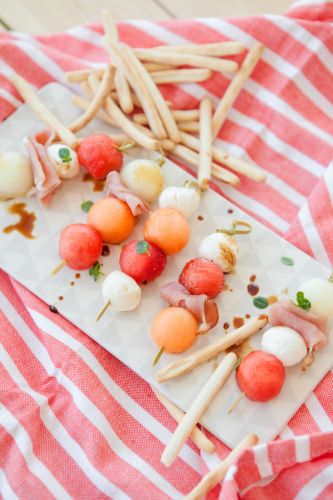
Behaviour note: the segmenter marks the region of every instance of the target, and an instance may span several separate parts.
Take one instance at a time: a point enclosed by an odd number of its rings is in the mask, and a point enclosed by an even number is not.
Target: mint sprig
[[[304,296],[304,292],[300,291],[298,291],[296,295],[296,299],[297,301],[296,305],[304,310],[309,310],[311,307],[311,303],[309,299],[308,299]]]
[[[69,163],[72,159],[70,151],[68,148],[60,148],[58,154],[63,163]]]
[[[101,271],[101,266],[99,262],[97,260],[89,270],[89,275],[93,277],[95,282],[99,279],[100,275],[101,276],[105,274]]]
[[[91,208],[92,207],[94,203],[92,201],[88,200],[83,202],[82,201],[81,207],[82,211],[85,211],[83,212],[88,213]]]
[[[140,255],[148,254],[150,257],[151,255],[149,251],[149,244],[147,241],[143,240],[141,241],[139,241],[136,245],[136,249],[137,253],[142,254]]]

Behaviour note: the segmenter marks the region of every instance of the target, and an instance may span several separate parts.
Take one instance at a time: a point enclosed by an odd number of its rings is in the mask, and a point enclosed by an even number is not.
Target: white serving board
[[[256,310],[247,291],[250,276],[254,274],[262,296],[274,295],[282,296],[282,290],[288,288],[290,296],[294,297],[298,286],[306,279],[316,277],[327,277],[331,271],[267,229],[212,190],[205,193],[199,212],[190,221],[192,234],[190,243],[184,251],[170,258],[163,274],[158,280],[143,287],[142,302],[137,310],[127,313],[108,312],[97,325],[94,318],[102,305],[101,290],[102,279],[95,283],[85,270],[78,281],[74,278],[76,272],[66,268],[53,278],[49,273],[59,261],[58,250],[58,239],[61,229],[70,223],[86,221],[86,214],[79,209],[83,200],[98,200],[103,194],[92,192],[92,183],[82,183],[80,178],[64,183],[48,210],[40,210],[35,199],[25,199],[28,209],[36,213],[35,239],[26,239],[17,232],[3,234],[2,228],[16,222],[16,216],[8,214],[7,209],[13,202],[0,203],[0,266],[48,304],[56,304],[59,312],[149,382],[154,385],[154,372],[150,364],[157,350],[149,335],[151,320],[160,308],[166,306],[159,298],[159,287],[170,280],[176,280],[184,264],[190,259],[196,257],[199,241],[217,228],[229,226],[232,219],[241,219],[252,223],[252,234],[238,237],[240,252],[236,272],[228,276],[226,280],[232,290],[223,292],[219,299],[220,321],[217,327],[206,336],[199,337],[187,354],[220,338],[224,334],[223,323],[231,323],[234,316],[257,315],[266,310]],[[288,368],[284,388],[277,398],[267,403],[255,403],[244,399],[230,416],[226,411],[240,394],[233,374],[222,389],[202,419],[203,425],[232,448],[249,432],[256,432],[262,441],[271,440],[278,434],[315,387],[333,365],[333,342],[331,334],[329,345],[317,354],[315,362],[306,374],[301,373],[299,367]],[[0,126],[0,152],[11,149],[24,151],[21,138],[42,129],[42,124],[34,116],[27,106],[23,105]],[[213,369],[213,362],[208,362],[182,377],[158,386],[173,402],[186,410]],[[72,106],[70,90],[58,84],[49,84],[39,91],[40,98],[67,124],[79,114]],[[166,185],[182,185],[190,175],[168,160],[163,168]],[[101,259],[105,273],[118,268],[119,247],[111,247],[111,255]],[[84,132],[84,134],[97,130],[111,130],[96,119]],[[157,367],[161,368],[179,357],[164,354]],[[281,263],[281,256],[293,257],[295,265],[289,268]],[[130,239],[142,238],[142,219]],[[251,339],[251,346],[260,346],[260,333]],[[57,301],[58,296],[64,296],[64,301]],[[205,220],[196,219],[200,213]],[[69,286],[72,280],[76,286]]]

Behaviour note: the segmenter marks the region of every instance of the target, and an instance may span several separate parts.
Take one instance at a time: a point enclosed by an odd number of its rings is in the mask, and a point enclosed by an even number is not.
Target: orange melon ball
[[[97,201],[90,209],[88,213],[88,224],[92,225],[100,234],[105,242],[112,244],[118,244],[126,240],[133,230],[135,222],[135,219],[127,204],[113,197],[108,197]]]
[[[198,328],[197,321],[191,313],[185,309],[180,307],[169,307],[159,311],[153,320],[151,327],[151,336],[154,342],[161,348],[163,347],[166,352],[173,353],[181,353],[190,347],[195,340]]]
[[[144,226],[144,236],[146,240],[156,245],[167,255],[175,254],[183,249],[187,244],[190,238],[190,229],[187,220],[176,210],[172,208],[160,208],[153,212],[149,217]]]

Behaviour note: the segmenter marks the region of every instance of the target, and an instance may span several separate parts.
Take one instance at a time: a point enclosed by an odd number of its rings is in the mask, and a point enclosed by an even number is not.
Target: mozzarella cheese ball
[[[26,195],[30,189],[34,186],[34,180],[29,160],[23,154],[13,151],[7,151],[0,156],[0,199],[4,200]]]
[[[56,171],[58,175],[61,179],[67,179],[75,177],[79,172],[79,165],[76,152],[71,148],[63,144],[58,143],[50,145],[47,149],[47,154],[50,160],[54,166]]]
[[[160,194],[164,184],[164,178],[160,166],[154,161],[143,159],[138,159],[128,163],[121,169],[121,179],[127,187],[137,193],[141,197],[148,202],[152,202],[156,200]]]
[[[274,355],[282,362],[284,366],[292,366],[302,361],[307,353],[307,348],[305,342],[300,334],[293,329],[285,326],[276,326],[269,329],[263,334],[261,343],[263,351]]]
[[[199,256],[212,261],[216,264],[226,273],[230,273],[233,269],[237,261],[238,247],[236,240],[233,237],[223,233],[216,232],[203,239],[199,247]]]
[[[141,298],[141,289],[133,278],[120,271],[112,271],[106,278],[103,283],[102,292],[104,302],[106,303],[110,301],[110,308],[117,311],[127,311],[134,310],[139,305]]]
[[[333,318],[333,283],[328,280],[317,278],[307,281],[300,286],[299,290],[303,292],[305,297],[310,300],[311,304],[311,312],[320,316],[323,316],[329,319]]]
[[[179,211],[185,218],[189,218],[199,207],[201,198],[199,190],[194,188],[186,187],[182,187],[170,186],[162,191],[159,198],[159,208],[173,208]]]

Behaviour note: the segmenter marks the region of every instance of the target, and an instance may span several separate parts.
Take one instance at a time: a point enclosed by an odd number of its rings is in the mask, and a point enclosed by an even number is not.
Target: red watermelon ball
[[[119,260],[121,270],[130,276],[139,284],[155,280],[156,278],[160,276],[164,269],[167,261],[167,258],[163,251],[156,245],[143,240],[133,240],[125,245],[122,249]]]
[[[215,298],[222,291],[224,283],[224,273],[218,265],[211,261],[205,258],[196,258],[187,262],[182,271],[179,277],[179,283],[183,285],[190,293],[196,295],[205,294],[210,298]]]
[[[86,224],[77,223],[68,226],[61,232],[59,243],[59,252],[62,259],[66,261],[67,266],[73,269],[78,270],[88,269],[97,261],[101,254],[103,245],[102,238],[95,228]]]
[[[93,134],[83,139],[79,145],[77,150],[78,160],[81,165],[86,168],[89,173],[97,180],[101,180],[105,178],[109,172],[114,171],[120,172],[123,162],[123,155],[117,148],[117,146],[110,137],[104,134]]]

